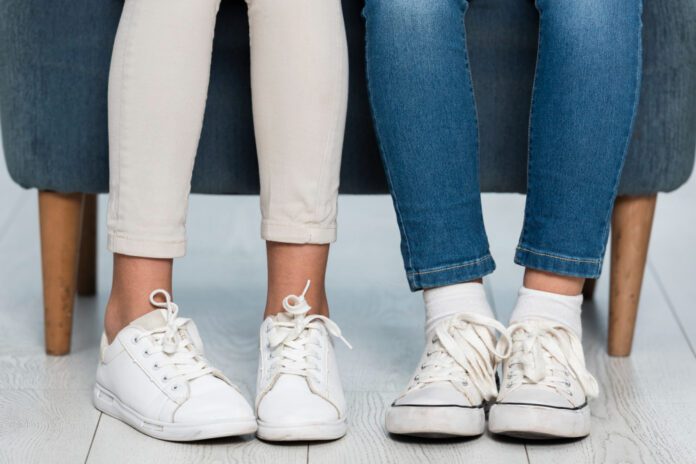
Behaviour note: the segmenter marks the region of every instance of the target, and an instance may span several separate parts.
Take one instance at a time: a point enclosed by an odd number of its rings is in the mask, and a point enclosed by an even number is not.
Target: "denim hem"
[[[602,259],[584,258],[579,258],[560,255],[554,253],[518,246],[515,255],[514,262],[519,265],[530,268],[568,276],[587,278],[598,278],[602,268]]]
[[[495,270],[495,263],[490,253],[479,258],[461,263],[434,268],[415,271],[407,272],[407,277],[411,291],[415,291],[470,281],[480,278],[491,273]]]

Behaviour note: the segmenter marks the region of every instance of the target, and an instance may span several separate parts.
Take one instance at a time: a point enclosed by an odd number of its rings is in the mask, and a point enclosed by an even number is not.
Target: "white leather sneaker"
[[[338,439],[346,433],[346,405],[337,367],[331,335],[341,338],[350,349],[350,344],[343,338],[337,325],[326,317],[318,315],[306,315],[310,308],[304,297],[309,287],[309,282],[300,296],[290,295],[283,300],[284,312],[265,319],[260,328],[260,359],[258,373],[256,409],[258,424],[257,437],[273,441],[322,440]]]
[[[564,326],[551,321],[539,319],[525,321],[511,325],[507,330],[512,342],[511,356],[503,362],[503,379],[497,401],[491,408],[489,418],[489,430],[494,433],[526,438],[573,438],[587,436],[590,432],[590,410],[587,399],[598,395],[598,386],[596,380],[586,369],[582,346],[577,336]]]
[[[166,291],[157,289],[150,296],[151,304],[161,308],[142,316],[120,331],[112,343],[108,344],[105,336],[102,337],[99,362],[93,396],[94,405],[99,410],[126,423],[141,432],[156,438],[175,441],[188,441],[253,433],[256,429],[256,422],[251,407],[233,384],[218,370],[210,366],[203,353],[203,345],[193,320],[178,317],[178,308]],[[166,301],[162,303],[154,301],[156,294],[163,295]]]
[[[475,436],[485,432],[485,407],[487,402],[494,399],[497,393],[496,376],[496,365],[498,360],[508,354],[496,352],[495,330],[504,333],[505,327],[496,320],[475,314],[459,313],[437,325],[424,350],[419,366],[404,392],[393,403],[386,413],[386,428],[390,433],[438,438],[457,436]]]

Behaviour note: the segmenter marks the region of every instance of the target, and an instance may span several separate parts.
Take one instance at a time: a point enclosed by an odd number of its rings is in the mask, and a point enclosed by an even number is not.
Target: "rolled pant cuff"
[[[293,225],[273,223],[262,221],[261,228],[261,236],[263,240],[276,242],[296,244],[325,244],[335,242],[337,237],[336,227],[323,227],[300,225]]]
[[[111,252],[131,256],[147,258],[159,258],[163,259],[183,257],[186,252],[186,244],[185,240],[169,242],[165,241],[139,240],[116,235],[117,234],[108,233],[107,246]]]
[[[602,259],[585,258],[581,258],[566,256],[522,246],[518,246],[514,259],[515,263],[525,267],[557,274],[576,277],[587,278],[598,278],[602,268]]]
[[[416,271],[407,272],[407,278],[412,291],[422,290],[428,288],[432,288],[475,280],[491,273],[495,270],[495,263],[490,253],[479,258],[461,263]]]

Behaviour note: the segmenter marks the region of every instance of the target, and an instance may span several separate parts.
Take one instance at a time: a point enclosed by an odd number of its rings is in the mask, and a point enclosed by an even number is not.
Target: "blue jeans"
[[[480,196],[477,115],[468,61],[463,18],[469,3],[465,0],[366,0],[364,12],[367,30],[367,72],[375,125],[402,237],[401,249],[411,290],[442,286],[479,278],[495,270],[483,222]],[[606,247],[611,212],[637,106],[641,69],[641,0],[536,0],[540,21],[539,44],[529,126],[528,187],[524,224],[514,262],[523,266],[569,276],[592,278],[599,276]]]

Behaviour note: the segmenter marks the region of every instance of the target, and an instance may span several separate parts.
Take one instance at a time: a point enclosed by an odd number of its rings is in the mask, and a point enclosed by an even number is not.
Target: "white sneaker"
[[[503,380],[497,401],[491,408],[489,418],[489,430],[494,433],[527,438],[571,438],[587,436],[590,432],[590,410],[587,399],[598,395],[598,385],[593,376],[586,370],[582,346],[577,336],[564,326],[551,321],[538,319],[514,324],[507,329],[512,342],[511,356],[503,363]]]
[[[340,338],[350,347],[336,324],[326,317],[318,315],[306,315],[310,308],[304,297],[309,287],[309,281],[301,296],[290,295],[283,300],[284,312],[265,319],[260,328],[260,358],[258,374],[256,409],[258,420],[257,437],[272,441],[327,440],[337,439],[346,434],[346,406],[330,334]]]
[[[461,313],[453,316],[437,325],[432,336],[428,341],[419,365],[406,390],[393,403],[386,414],[386,428],[391,433],[438,438],[456,436],[474,436],[482,434],[485,429],[485,407],[487,402],[494,399],[497,393],[496,376],[496,363],[508,353],[497,353],[494,330],[504,333],[505,327],[496,320],[476,314]]]
[[[233,384],[218,370],[209,365],[203,354],[203,345],[195,325],[191,320],[177,317],[178,308],[166,291],[157,289],[150,296],[151,303],[161,308],[142,316],[120,331],[112,343],[108,344],[105,335],[102,340],[93,397],[95,408],[124,422],[143,433],[156,438],[175,441],[189,441],[253,433],[256,429],[256,422],[251,407]],[[165,296],[166,303],[156,302],[153,297],[158,294]]]

